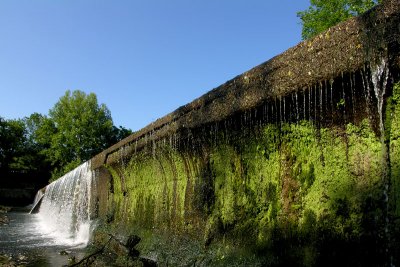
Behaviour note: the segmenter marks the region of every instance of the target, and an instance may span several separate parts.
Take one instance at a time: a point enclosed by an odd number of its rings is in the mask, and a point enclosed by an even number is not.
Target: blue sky
[[[307,9],[309,0],[281,0],[277,1],[255,0],[194,0],[190,1],[178,0],[112,0],[0,0],[0,116],[7,119],[22,118],[36,112],[46,114],[67,90],[81,90],[87,93],[94,92],[100,103],[104,103],[110,109],[115,125],[137,130],[253,67],[281,53],[301,41],[301,26],[295,12]]]

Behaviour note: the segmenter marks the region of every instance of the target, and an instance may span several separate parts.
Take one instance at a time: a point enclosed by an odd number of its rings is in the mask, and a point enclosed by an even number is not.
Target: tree
[[[297,15],[301,19],[303,27],[302,30],[302,40],[310,38],[324,31],[340,22],[348,19],[351,17],[360,15],[380,2],[379,0],[314,0],[310,0],[311,6],[307,10],[298,12]]]
[[[51,170],[51,162],[48,156],[48,150],[50,149],[51,141],[52,136],[55,134],[56,130],[53,121],[46,116],[38,113],[32,113],[29,117],[25,117],[23,120],[25,124],[26,132],[26,148],[24,153],[33,158],[31,160],[31,168],[29,169],[47,173]]]
[[[132,131],[121,126],[119,128],[113,125],[110,112],[104,104],[98,104],[97,98],[94,93],[86,94],[81,91],[68,91],[59,100],[49,112],[49,116],[35,113],[23,119],[13,120],[6,120],[0,117],[0,173],[7,173],[26,173],[37,174],[36,176],[46,178],[51,171],[52,180],[58,178],[103,150],[119,141],[132,133]]]
[[[113,126],[112,134],[110,139],[109,142],[109,146],[115,144],[126,137],[132,134],[133,133],[132,130],[128,129],[124,127],[120,126],[119,127]]]
[[[46,116],[39,113],[32,113],[29,117],[23,118],[26,126],[27,135],[31,143],[43,149],[50,144],[51,137],[56,131],[53,121]]]
[[[22,120],[6,120],[0,117],[0,169],[4,172],[6,172],[13,168],[22,168],[20,158],[24,153],[25,146],[26,142],[25,130],[25,126]]]
[[[75,167],[94,156],[96,154],[108,147],[113,131],[113,124],[110,112],[104,104],[98,104],[97,97],[94,93],[87,94],[78,90],[73,92],[67,91],[49,112],[49,117],[50,121],[43,121],[42,127],[46,127],[47,129],[40,128],[43,133],[38,132],[37,138],[45,141],[45,132],[51,132],[54,128],[54,132],[51,136],[49,147],[46,152],[54,166],[57,167],[53,173],[54,178]]]
[[[7,120],[0,118],[0,171],[3,173],[40,173],[42,174],[48,172],[50,167],[45,156],[40,152],[43,150],[43,146],[35,141],[34,135],[36,131],[32,129],[32,117],[37,118],[40,114],[35,113],[29,118],[13,120]]]

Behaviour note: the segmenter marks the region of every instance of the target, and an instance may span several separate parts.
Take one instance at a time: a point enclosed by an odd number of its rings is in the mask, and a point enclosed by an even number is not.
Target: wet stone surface
[[[26,266],[30,264],[30,261],[33,261],[27,255],[23,254],[18,254],[14,255],[10,254],[0,254],[0,265],[3,266],[10,266],[8,267],[17,266]]]
[[[8,207],[0,206],[0,225],[5,225],[9,223],[9,218],[8,220],[7,212],[11,209]]]

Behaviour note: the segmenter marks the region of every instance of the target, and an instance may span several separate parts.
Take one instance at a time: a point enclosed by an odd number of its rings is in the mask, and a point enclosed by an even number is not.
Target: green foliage
[[[5,172],[11,171],[40,172],[42,176],[51,171],[53,181],[111,145],[130,135],[132,131],[121,126],[116,128],[113,124],[110,112],[104,104],[98,104],[95,93],[86,94],[81,91],[67,91],[49,112],[49,117],[35,112],[25,119],[13,120],[6,120],[0,117],[0,171]]]
[[[27,184],[39,188],[44,186],[49,176],[50,165],[42,151],[43,147],[35,141],[33,134],[36,130],[33,123],[33,119],[29,118],[14,120],[5,120],[0,117],[0,175],[1,179],[0,183],[5,186],[18,187],[23,187]],[[37,118],[41,116],[38,114],[33,114],[31,118]]]
[[[54,123],[56,130],[51,139],[51,150],[49,150],[49,155],[53,163],[58,163],[64,166],[70,162],[74,161],[78,161],[82,162],[87,160],[107,147],[109,139],[111,135],[113,125],[110,112],[104,104],[98,105],[96,94],[92,93],[87,95],[81,91],[67,91],[49,112],[49,116]]]
[[[29,117],[25,118],[25,122],[27,131],[27,135],[31,143],[37,146],[41,150],[45,150],[49,148],[51,142],[51,138],[56,132],[56,128],[54,123],[51,119],[44,115],[37,113],[32,113]]]
[[[39,168],[43,170],[48,172],[51,168],[51,162],[47,154],[50,148],[51,138],[56,131],[53,121],[44,115],[38,113],[34,113],[26,118],[24,120],[26,127],[28,142],[31,148],[31,153],[29,153],[40,161],[35,163]]]
[[[44,152],[52,163],[54,167],[52,174],[52,179],[56,179],[61,175],[71,170],[103,150],[127,136],[131,134],[131,130],[121,127],[118,128],[113,125],[111,114],[105,104],[99,104],[94,93],[87,94],[78,90],[73,92],[67,91],[49,112],[49,118],[38,118],[39,123],[35,135],[37,142],[45,145]]]
[[[339,102],[336,104],[337,108],[341,108],[345,106],[345,101],[342,97]]]
[[[26,142],[26,132],[23,120],[5,120],[0,117],[0,170],[7,171],[11,168],[22,167],[21,157],[23,154]]]
[[[297,15],[301,19],[303,27],[302,30],[302,39],[308,39],[324,31],[340,22],[361,14],[376,5],[379,1],[373,0],[333,0],[329,1],[323,0],[310,0],[311,5],[307,10],[298,12]]]
[[[112,145],[127,137],[133,133],[132,130],[126,128],[122,126],[116,127],[117,126],[113,126],[111,136],[109,137],[108,144],[111,145]]]

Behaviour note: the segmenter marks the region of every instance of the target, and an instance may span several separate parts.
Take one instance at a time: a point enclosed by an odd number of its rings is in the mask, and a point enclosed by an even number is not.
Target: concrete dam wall
[[[100,221],[92,239],[95,244],[106,243],[110,234],[121,237],[139,236],[141,240],[135,247],[142,257],[163,266],[209,265],[280,266],[383,266],[400,263],[400,75],[400,1],[392,0],[380,5],[361,16],[340,24],[310,40],[305,41],[264,63],[240,75],[151,124],[93,158],[90,165],[96,176],[95,211],[93,217]],[[117,244],[109,249],[121,265],[128,259]]]

